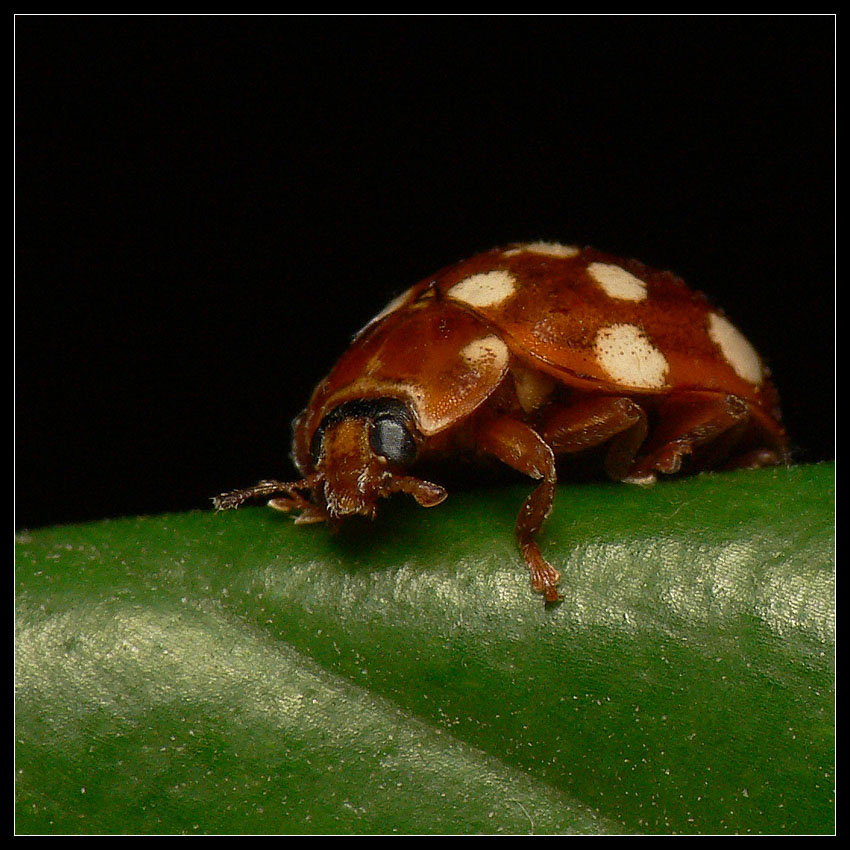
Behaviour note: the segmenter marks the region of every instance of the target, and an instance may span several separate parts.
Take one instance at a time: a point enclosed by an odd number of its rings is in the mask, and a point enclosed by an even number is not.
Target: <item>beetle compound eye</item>
[[[378,419],[372,424],[370,435],[370,444],[375,453],[384,457],[393,463],[406,464],[415,459],[416,453],[416,445],[414,440],[403,423],[396,419],[387,417]]]
[[[380,397],[347,401],[332,409],[323,419],[311,438],[310,449],[313,465],[319,465],[325,447],[325,438],[329,431],[347,420],[360,420],[369,430],[370,445],[373,451],[395,463],[405,464],[415,459],[417,451],[416,443],[408,427],[412,427],[411,415],[405,404],[397,399]]]

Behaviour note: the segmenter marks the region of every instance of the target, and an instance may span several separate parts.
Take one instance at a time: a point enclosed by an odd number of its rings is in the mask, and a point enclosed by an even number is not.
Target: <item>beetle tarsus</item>
[[[559,603],[562,599],[558,589],[560,575],[559,571],[550,564],[543,558],[538,545],[533,540],[522,546],[523,555],[531,573],[532,588],[543,595],[545,603]]]

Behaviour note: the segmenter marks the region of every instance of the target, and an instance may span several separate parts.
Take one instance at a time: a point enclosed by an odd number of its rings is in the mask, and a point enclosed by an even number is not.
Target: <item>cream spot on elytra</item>
[[[516,287],[515,277],[507,270],[494,270],[489,272],[476,274],[462,280],[448,290],[447,296],[475,307],[491,307],[501,303],[513,295]]]
[[[628,324],[617,324],[601,328],[597,333],[594,342],[594,351],[599,365],[612,379],[623,385],[649,389],[665,387],[668,364],[663,354],[655,347],[641,328]]]
[[[715,313],[710,313],[708,320],[708,333],[713,342],[719,347],[725,359],[736,373],[745,380],[758,386],[762,381],[764,376],[762,364],[758,354],[750,343],[736,327],[724,317]]]
[[[554,242],[536,241],[537,242],[523,243],[519,244],[503,252],[503,256],[508,257],[514,256],[524,252],[565,259],[573,257],[580,253],[580,249],[577,247]]]
[[[635,301],[644,300],[647,296],[647,287],[644,281],[617,265],[598,262],[593,262],[587,266],[587,271],[590,276],[606,293],[609,297],[622,300]]]
[[[460,352],[461,357],[476,371],[480,373],[502,371],[507,365],[509,358],[509,352],[506,344],[496,335],[489,336],[475,340],[467,344]]]

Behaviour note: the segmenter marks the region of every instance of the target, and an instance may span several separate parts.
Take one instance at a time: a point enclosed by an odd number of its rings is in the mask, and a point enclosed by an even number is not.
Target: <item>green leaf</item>
[[[513,537],[513,521],[528,486],[452,494],[445,504],[430,511],[394,498],[375,524],[354,521],[336,536],[321,526],[294,526],[285,516],[263,508],[124,519],[21,533],[17,543],[17,832],[22,833],[389,833],[832,832],[834,828],[834,466],[824,465],[705,475],[639,488],[610,483],[562,485],[541,543],[562,574],[563,604],[548,607],[532,592]]]

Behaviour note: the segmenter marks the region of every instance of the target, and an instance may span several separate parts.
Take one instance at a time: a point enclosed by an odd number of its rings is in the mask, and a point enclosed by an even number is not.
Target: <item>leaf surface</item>
[[[264,508],[121,519],[19,533],[16,548],[17,615],[16,824],[18,833],[391,833],[832,832],[834,828],[834,466],[822,464],[751,472],[711,473],[640,489],[612,483],[561,485],[541,543],[562,574],[563,603],[547,607],[531,590],[513,538],[513,523],[527,486],[454,493],[431,511],[393,498],[375,524],[355,521],[335,536],[322,526],[295,526],[284,516]]]

